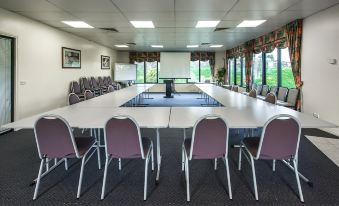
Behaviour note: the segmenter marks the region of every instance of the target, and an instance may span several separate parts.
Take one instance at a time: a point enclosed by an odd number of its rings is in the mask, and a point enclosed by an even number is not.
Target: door
[[[14,91],[13,90],[14,80],[13,76],[14,60],[14,39],[9,37],[1,36],[0,34],[0,134],[8,130],[6,130],[1,128],[2,125],[12,122],[14,113],[13,108],[13,95]]]

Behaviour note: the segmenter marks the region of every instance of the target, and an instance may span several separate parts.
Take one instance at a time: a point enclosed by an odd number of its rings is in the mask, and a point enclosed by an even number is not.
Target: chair
[[[283,87],[279,87],[278,95],[277,99],[284,102],[286,101],[286,97],[288,92],[288,88]]]
[[[233,85],[232,87],[232,91],[237,92],[238,92],[239,88],[237,85]]]
[[[277,104],[281,106],[289,107],[295,109],[296,109],[297,99],[299,94],[299,90],[297,89],[289,89],[288,91],[287,98],[287,102],[278,101]]]
[[[81,101],[78,95],[74,93],[70,93],[68,97],[68,104],[71,105],[78,103]]]
[[[276,95],[277,95],[278,91],[278,87],[276,86],[274,86],[270,88],[270,92]]]
[[[107,91],[107,85],[106,87],[102,77],[98,77],[98,86],[101,88],[102,92],[102,93],[106,93]]]
[[[78,95],[79,98],[82,99],[84,98],[84,94],[81,92],[81,88],[78,82],[76,81],[72,81],[70,85],[70,92],[72,93],[76,93],[74,94]]]
[[[228,159],[228,154],[229,128],[227,122],[222,118],[218,116],[214,115],[207,115],[200,118],[195,124],[193,128],[192,138],[188,138],[184,140],[182,147],[182,168],[185,172],[187,195],[187,201],[190,201],[189,169],[189,161],[195,159],[210,159],[214,160],[214,169],[217,170],[217,159],[219,158],[223,159],[225,164],[227,175],[228,186],[229,192],[229,198],[232,199],[232,194],[230,178]]]
[[[257,97],[257,93],[255,89],[253,89],[249,92],[248,96],[255,98]]]
[[[272,104],[276,104],[277,100],[277,99],[275,95],[275,94],[272,93],[268,93],[265,98],[264,101],[268,102]]]
[[[87,90],[84,92],[85,100],[87,100],[91,99],[95,97],[92,91],[88,90]]]
[[[258,160],[262,159],[267,160],[273,160],[272,170],[275,171],[275,166],[276,160],[280,160],[292,167],[295,173],[295,176],[298,187],[300,202],[304,202],[302,191],[299,178],[298,165],[298,154],[300,137],[301,129],[299,121],[292,116],[288,115],[278,115],[271,118],[264,126],[263,131],[260,138],[258,137],[250,137],[243,139],[242,144],[239,151],[239,170],[241,170],[241,157],[242,153],[247,156],[248,161],[251,163],[253,179],[254,191],[255,199],[258,200],[258,195],[256,179],[254,160]],[[293,166],[286,162],[286,160],[293,162]]]
[[[265,96],[269,93],[269,89],[268,85],[263,85],[262,87],[261,96]]]
[[[109,93],[116,91],[115,90],[113,86],[111,85],[109,85],[107,91]]]
[[[101,95],[102,93],[102,89],[99,87],[97,82],[94,77],[91,77],[90,80],[92,86],[92,90],[93,90],[95,94]]]
[[[39,156],[41,160],[38,176],[36,181],[36,185],[33,198],[34,201],[37,197],[41,179],[63,162],[65,162],[65,169],[68,170],[68,166],[67,161],[68,158],[74,158],[81,159],[82,163],[81,164],[80,174],[77,193],[77,198],[79,198],[81,193],[81,188],[83,176],[84,167],[87,162],[97,150],[98,156],[98,164],[100,169],[100,158],[99,160],[100,153],[98,145],[94,138],[89,137],[85,138],[86,137],[77,138],[73,136],[72,130],[66,120],[59,116],[53,115],[46,115],[39,118],[35,123],[34,128],[34,132]],[[49,169],[49,164],[52,159],[56,160],[61,159],[50,168]],[[43,173],[43,169],[46,165],[46,171]],[[91,148],[95,148],[91,153],[90,152]]]
[[[251,89],[252,90],[253,89],[257,89],[257,85],[254,83],[253,82]]]
[[[105,146],[106,158],[104,175],[102,188],[101,199],[104,199],[108,165],[109,165],[113,158],[117,158],[118,159],[122,158],[135,159],[141,159],[145,160],[144,192],[144,201],[147,197],[147,188],[148,166],[151,157],[152,172],[154,169],[154,160],[153,143],[151,139],[147,138],[142,138],[140,133],[140,129],[138,125],[134,119],[128,116],[114,116],[106,122],[104,130]]]
[[[257,85],[257,90],[256,88],[257,92],[257,95],[260,95],[262,91],[262,85]]]
[[[80,80],[80,84],[82,91],[89,90],[94,91],[90,84],[89,80],[85,77],[81,77]]]

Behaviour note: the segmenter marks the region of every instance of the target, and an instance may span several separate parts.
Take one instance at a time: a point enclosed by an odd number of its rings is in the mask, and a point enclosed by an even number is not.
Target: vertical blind
[[[11,122],[12,107],[11,104],[12,104],[11,99],[12,87],[11,89],[12,71],[12,39],[11,39],[0,37],[0,133],[4,131],[1,127],[3,125],[7,123]]]

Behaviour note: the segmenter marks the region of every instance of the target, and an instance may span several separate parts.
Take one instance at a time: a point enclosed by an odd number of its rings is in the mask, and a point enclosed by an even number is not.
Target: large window
[[[191,79],[187,80],[190,82],[199,82],[199,60],[195,61],[190,61],[190,75]]]
[[[205,61],[200,61],[200,82],[206,82],[207,80],[211,82],[212,80],[211,69],[210,65],[209,60]]]
[[[136,65],[137,63],[137,78],[136,83],[143,83],[145,82],[144,75],[144,66],[145,66],[144,62],[135,62]]]
[[[146,83],[157,83],[157,75],[158,77],[157,68],[157,62],[155,61],[153,62],[146,62]]]
[[[246,85],[246,70],[245,59],[243,56],[242,61],[242,69],[241,67],[242,73],[242,82],[241,86],[246,87],[247,83]]]
[[[253,55],[252,72],[252,77],[253,83],[258,84],[262,84],[262,74],[263,66],[262,68],[263,63],[262,56],[263,56],[261,52],[260,54],[255,54]]]
[[[273,86],[277,86],[278,84],[278,49],[275,49],[274,51],[270,53],[266,53],[266,85]]]
[[[235,75],[234,76],[235,72],[235,68],[234,59],[230,59],[228,63],[229,71],[228,70],[229,79],[229,83],[230,85],[234,85],[235,83],[235,77],[234,79]]]
[[[281,49],[281,86],[291,88],[295,88],[295,82],[292,70],[290,59],[289,52],[288,48],[284,48],[286,49]]]
[[[288,48],[280,49],[276,48],[275,50],[270,53],[253,54],[252,75],[253,83],[258,84],[265,84],[271,86],[279,86],[291,88],[295,88],[295,83],[291,66]]]
[[[236,73],[235,71],[236,75],[236,79],[235,84],[240,85],[240,87],[242,83],[241,82],[241,70],[242,66],[241,59],[243,58],[239,57],[236,59],[236,65],[235,69]]]

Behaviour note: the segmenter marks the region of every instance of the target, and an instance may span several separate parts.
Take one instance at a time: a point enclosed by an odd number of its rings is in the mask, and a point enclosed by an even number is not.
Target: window
[[[137,78],[136,83],[144,83],[144,62],[135,62],[136,65],[137,63]]]
[[[242,82],[241,86],[246,87],[246,70],[245,57],[243,57],[242,60]]]
[[[273,86],[277,86],[278,84],[278,49],[276,48],[273,52],[269,53],[266,53],[266,85]]]
[[[262,68],[263,63],[262,56],[263,56],[261,52],[260,54],[255,54],[253,55],[252,72],[252,82],[258,85],[258,84],[262,84],[262,74],[263,66]]]
[[[284,48],[286,49],[281,49],[281,86],[291,88],[295,88],[295,82],[292,70],[290,59],[289,52],[288,48]]]
[[[200,82],[206,82],[204,81],[209,80],[211,83],[212,79],[211,69],[210,65],[209,60],[205,61],[200,61]]]
[[[229,83],[230,85],[234,85],[235,84],[234,79],[234,70],[235,72],[234,67],[234,59],[230,59],[228,63],[229,71]]]
[[[164,83],[164,79],[160,79],[158,74],[158,83]],[[160,62],[158,62],[158,73],[160,73],[160,68],[161,70],[160,66]]]
[[[242,66],[241,68],[242,64],[241,66],[241,59],[243,58],[239,57],[236,59],[236,65],[235,69],[236,73],[236,80],[235,84],[239,85],[240,86],[242,85],[241,78],[241,72]]]
[[[199,60],[195,61],[190,61],[190,76],[192,78],[187,80],[190,82],[199,82]]]
[[[146,83],[157,83],[157,75],[158,77],[157,70],[157,61],[153,61],[155,62],[145,62],[146,64]]]

